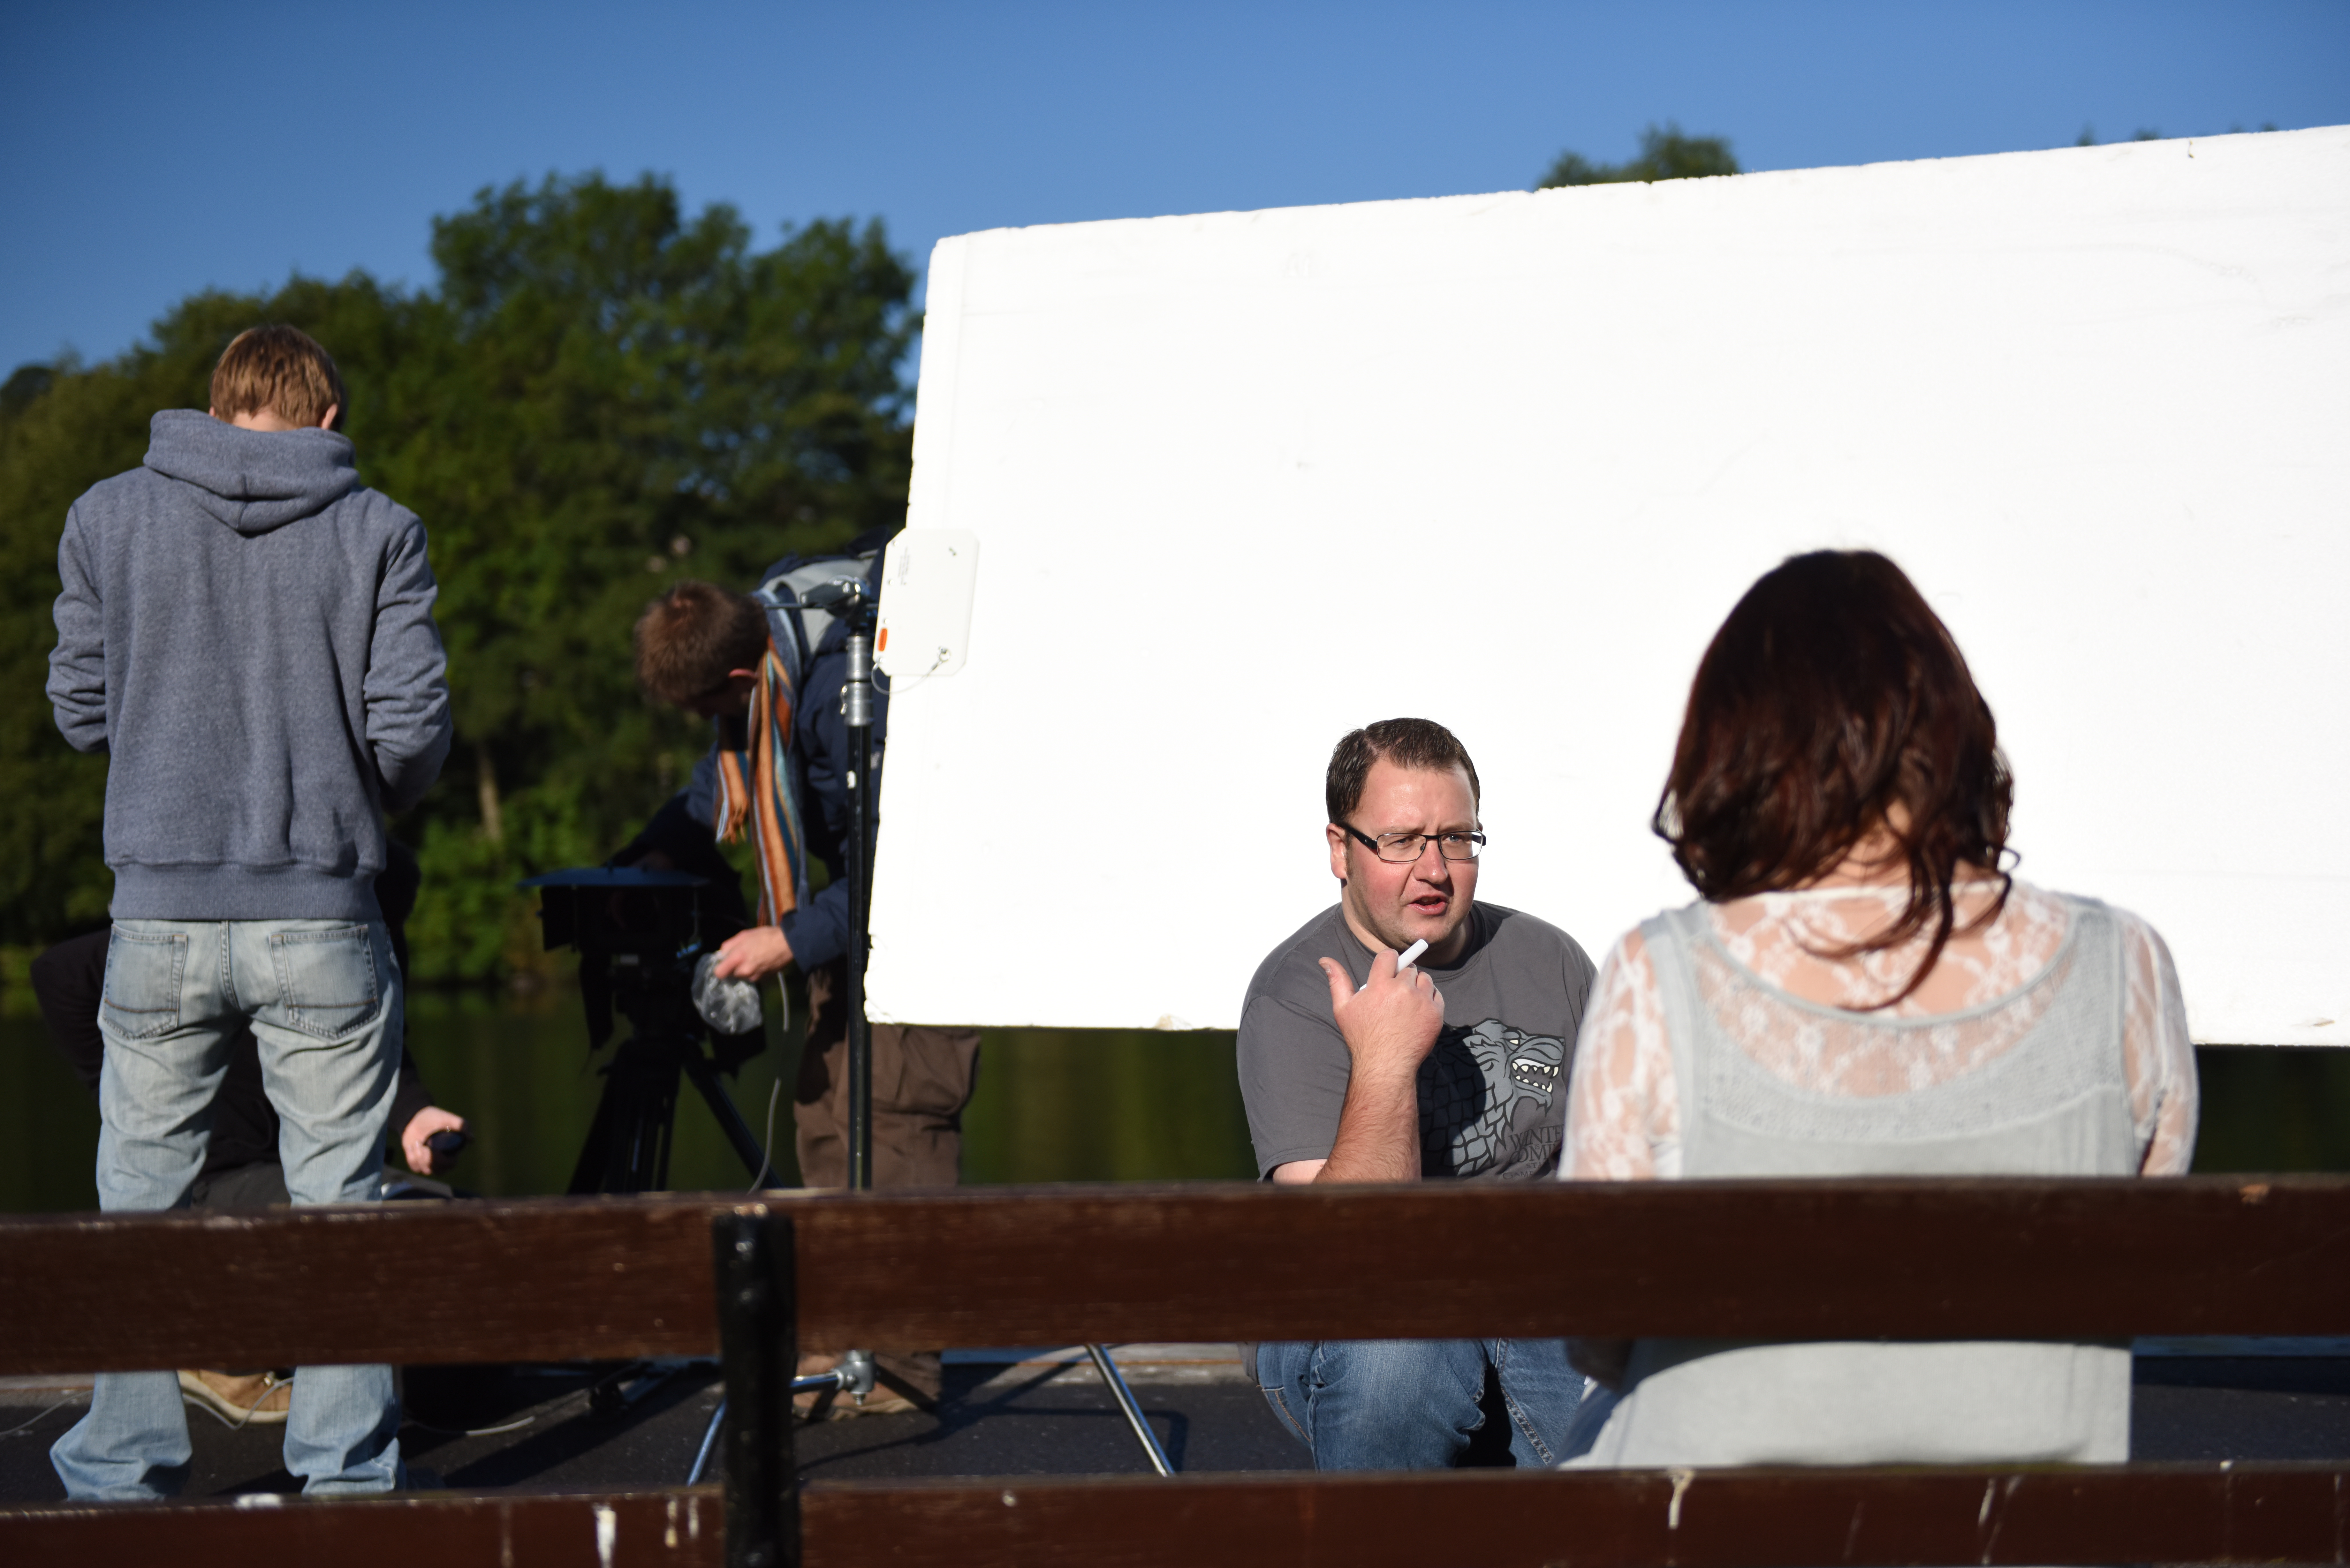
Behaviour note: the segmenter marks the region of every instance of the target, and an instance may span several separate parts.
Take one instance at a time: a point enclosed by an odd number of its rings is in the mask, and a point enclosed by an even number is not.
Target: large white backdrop
[[[1480,766],[1490,842],[1479,895],[1562,924],[1598,958],[1632,922],[1691,896],[1648,826],[1696,659],[1743,587],[1791,551],[1866,545],[1897,558],[1951,625],[1994,709],[2015,775],[2022,875],[2137,909],[2169,939],[2199,1041],[2350,1044],[2350,128],[1695,181],[999,231],[944,240],[933,253],[910,526],[972,530],[981,548],[966,667],[895,688],[875,894],[871,1012],[884,1021],[1229,1029],[1263,954],[1335,897],[1323,843],[1322,769],[1343,731],[1380,716],[1427,715],[1454,728]]]

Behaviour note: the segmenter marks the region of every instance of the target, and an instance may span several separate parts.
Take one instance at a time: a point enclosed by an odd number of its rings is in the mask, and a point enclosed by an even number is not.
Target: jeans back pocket
[[[363,924],[273,933],[268,940],[287,1026],[322,1039],[338,1039],[366,1026],[377,1016],[381,998],[369,927]]]
[[[109,935],[99,1011],[106,1027],[128,1039],[144,1039],[171,1033],[180,1027],[188,937],[182,933],[132,931],[117,925]]]

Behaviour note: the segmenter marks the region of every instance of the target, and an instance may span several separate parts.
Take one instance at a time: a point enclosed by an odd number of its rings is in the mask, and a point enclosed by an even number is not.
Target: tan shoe
[[[182,1370],[177,1374],[184,1402],[205,1408],[233,1429],[248,1425],[276,1425],[286,1423],[290,1408],[291,1379],[268,1372],[243,1376],[207,1370]]]

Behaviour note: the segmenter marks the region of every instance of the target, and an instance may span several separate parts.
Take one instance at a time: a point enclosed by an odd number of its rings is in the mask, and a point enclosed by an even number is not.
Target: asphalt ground
[[[449,1487],[573,1490],[682,1483],[687,1480],[722,1393],[715,1366],[701,1363],[625,1383],[599,1400],[585,1368],[409,1369],[404,1375],[403,1457]],[[1148,1460],[1108,1391],[1087,1365],[950,1363],[938,1412],[862,1416],[800,1425],[795,1438],[803,1473],[810,1478],[1149,1472]],[[1309,1459],[1234,1369],[1156,1383],[1146,1369],[1129,1369],[1138,1403],[1178,1469],[1229,1470],[1305,1468]],[[87,1388],[0,1387],[0,1429],[23,1428],[0,1438],[0,1502],[58,1501],[65,1495],[47,1462],[47,1447],[87,1409]],[[207,1412],[189,1409],[192,1464],[184,1496],[298,1490],[281,1462],[282,1427],[229,1428]],[[723,1457],[714,1449],[705,1480],[723,1477]]]
[[[409,1462],[452,1487],[576,1490],[684,1482],[719,1398],[715,1367],[701,1364],[627,1385],[602,1408],[583,1369],[410,1370],[403,1445]],[[964,1364],[948,1366],[946,1397],[937,1414],[872,1415],[800,1427],[795,1440],[803,1474],[811,1479],[1146,1472],[1147,1462],[1107,1392],[1087,1367],[1065,1365]],[[2144,1460],[2350,1459],[2350,1357],[2141,1357],[2137,1366],[2133,1456]],[[1305,1468],[1307,1456],[1277,1424],[1254,1389],[1226,1372],[1136,1385],[1137,1398],[1179,1470],[1225,1471]],[[0,1503],[57,1501],[64,1495],[47,1460],[47,1446],[86,1409],[87,1390],[3,1386],[0,1397]],[[295,1490],[280,1461],[280,1428],[226,1428],[205,1412],[189,1412],[194,1458],[186,1496]],[[723,1474],[714,1453],[708,1480]]]

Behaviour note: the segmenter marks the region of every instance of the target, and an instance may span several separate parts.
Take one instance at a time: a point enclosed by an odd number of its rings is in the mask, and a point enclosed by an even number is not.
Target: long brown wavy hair
[[[2004,886],[1982,921],[1995,918],[2013,884],[2002,867],[2013,788],[1991,712],[1948,629],[1899,567],[1875,551],[1834,551],[1794,556],[1757,581],[1732,610],[1707,650],[1694,681],[1673,764],[1652,822],[1692,885],[1711,902],[1803,887],[1828,874],[1879,827],[1893,837],[1908,871],[1909,897],[1899,919],[1878,937],[1828,956],[1843,958],[1898,946],[1932,926],[1932,943],[1907,986],[1878,1006],[1891,1006],[1914,992],[1934,967],[1955,928],[1951,885],[1962,865],[1999,874]]]

